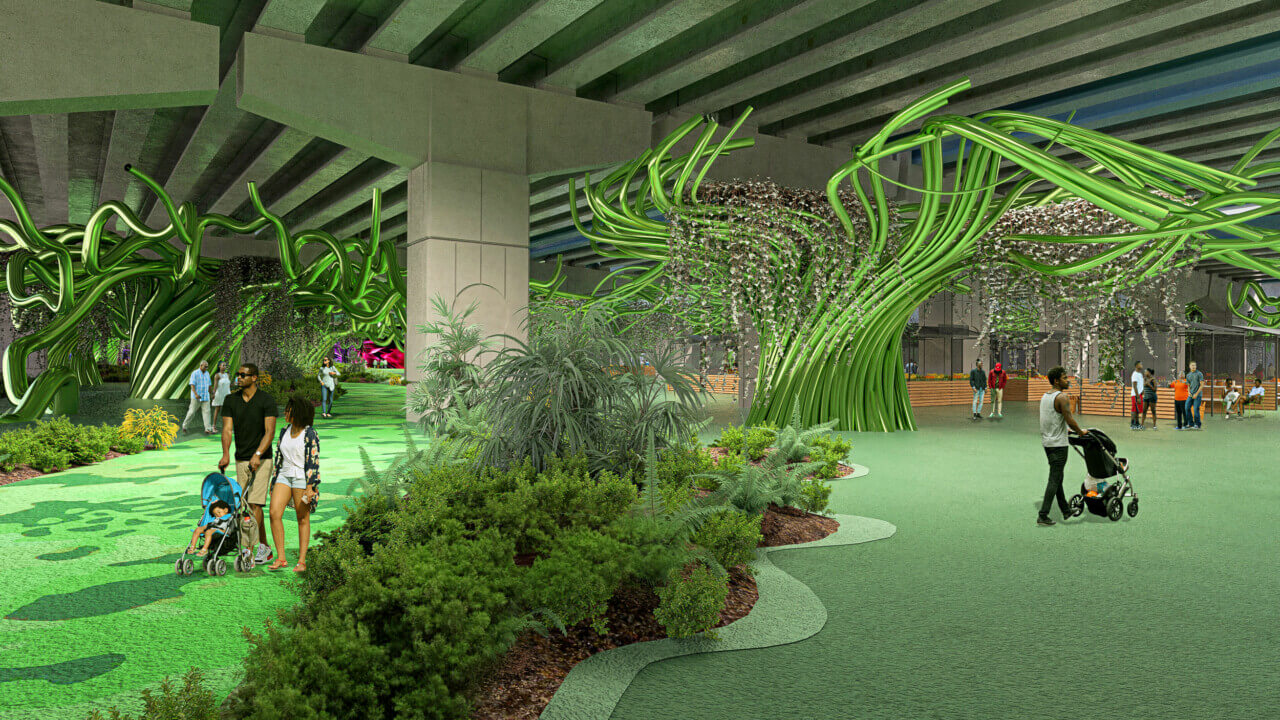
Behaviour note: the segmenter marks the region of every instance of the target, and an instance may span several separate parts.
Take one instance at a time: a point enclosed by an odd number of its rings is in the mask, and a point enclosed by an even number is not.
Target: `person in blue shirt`
[[[205,434],[213,434],[213,428],[211,418],[211,399],[210,395],[211,379],[208,371],[208,362],[202,359],[197,370],[193,371],[189,379],[190,399],[189,409],[181,426],[183,433],[187,432],[188,425],[197,412],[201,413]]]
[[[1184,414],[1185,428],[1193,428],[1198,429],[1202,428],[1201,421],[1200,406],[1202,401],[1204,376],[1197,368],[1197,363],[1193,361],[1189,363],[1189,372],[1184,376],[1189,388],[1189,395],[1186,401]]]

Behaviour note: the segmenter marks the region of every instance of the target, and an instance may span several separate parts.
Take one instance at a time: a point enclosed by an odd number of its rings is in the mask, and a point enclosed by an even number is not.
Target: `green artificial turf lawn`
[[[259,570],[213,578],[198,570],[188,578],[175,575],[173,565],[200,517],[200,484],[205,475],[215,470],[221,451],[218,437],[195,437],[165,452],[153,451],[0,487],[0,719],[79,718],[114,704],[134,712],[140,708],[140,689],[157,685],[165,675],[178,677],[194,664],[206,673],[219,697],[231,690],[247,646],[240,628],[258,629],[280,609],[293,603],[295,596],[283,583],[293,572]],[[335,402],[336,418],[315,421],[321,440],[321,506],[312,520],[312,535],[340,524],[353,481],[363,473],[358,448],[364,446],[379,467],[403,449],[403,388],[348,383],[349,393]],[[291,564],[297,560],[297,527],[289,510],[284,523]]]
[[[825,629],[806,641],[771,648],[689,656],[653,664],[640,673],[612,715],[618,720],[780,720],[972,718],[1280,718],[1280,567],[1274,538],[1280,502],[1276,417],[1235,422],[1205,416],[1203,431],[1181,432],[1162,422],[1159,431],[1129,432],[1125,418],[1086,417],[1085,425],[1104,428],[1130,460],[1141,511],[1116,523],[1089,514],[1047,529],[1033,524],[1048,472],[1031,403],[1008,403],[1003,422],[968,420],[968,406],[919,411],[920,432],[853,435],[853,460],[872,469],[868,477],[833,483],[832,511],[884,519],[899,529],[889,540],[847,547],[787,550],[770,556],[778,566],[812,588],[830,613]],[[1078,491],[1084,462],[1072,452],[1065,477],[1068,497]]]

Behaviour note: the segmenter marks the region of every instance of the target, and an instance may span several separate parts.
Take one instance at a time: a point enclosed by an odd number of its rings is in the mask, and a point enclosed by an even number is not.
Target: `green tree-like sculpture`
[[[632,281],[595,299],[598,304],[644,298],[656,306],[697,291],[724,315],[748,314],[760,335],[759,384],[748,422],[784,423],[797,400],[803,422],[812,424],[838,418],[842,429],[874,430],[915,429],[901,362],[901,335],[914,309],[941,289],[960,287],[982,240],[1007,213],[1027,206],[1081,199],[1137,227],[1139,231],[1088,236],[1011,236],[1014,241],[1075,245],[1080,252],[1052,261],[1013,249],[997,261],[1055,278],[1085,273],[1123,259],[1125,268],[1103,284],[1110,293],[1206,257],[1280,277],[1280,264],[1248,254],[1251,250],[1274,247],[1279,239],[1247,222],[1280,209],[1280,195],[1239,189],[1261,176],[1280,172],[1280,163],[1250,164],[1280,133],[1268,134],[1227,173],[1066,123],[1013,111],[993,111],[973,117],[934,114],[969,83],[961,79],[910,104],[860,147],[827,183],[828,208],[822,210],[711,206],[701,199],[698,188],[717,156],[751,142],[731,139],[746,114],[716,143],[717,125],[704,117],[691,119],[654,148],[594,184],[587,177],[585,194],[594,219],[592,230],[576,224],[599,254],[612,258],[653,261],[652,267],[621,269]],[[752,228],[744,261],[790,270],[770,281],[795,285],[794,302],[729,306],[728,277],[743,271],[739,263],[696,260],[693,282],[671,282],[672,248],[679,231],[710,241],[742,238],[744,225]],[[896,208],[888,199],[879,161],[901,152],[919,152],[924,172],[920,203]],[[1032,144],[1036,137],[1089,157],[1096,164],[1083,170]],[[951,173],[944,173],[944,140],[959,139],[960,147]],[[672,157],[672,149],[701,125],[702,131],[690,153]],[[1255,203],[1258,209],[1227,215],[1220,208]],[[1031,193],[1043,181],[1056,189]],[[807,260],[795,263],[798,248],[805,249]]]
[[[4,390],[17,406],[4,420],[31,420],[53,405],[65,411],[74,408],[80,386],[98,380],[92,351],[85,348],[84,323],[96,313],[131,350],[133,398],[180,398],[196,360],[228,347],[234,366],[244,336],[265,310],[256,300],[270,287],[241,287],[241,303],[231,337],[222,337],[215,326],[213,293],[223,261],[201,255],[206,236],[214,227],[243,235],[263,231],[274,237],[282,273],[271,285],[288,293],[295,308],[326,307],[345,318],[345,327],[335,329],[335,334],[360,333],[374,340],[402,340],[405,326],[405,277],[392,243],[379,237],[380,195],[374,194],[371,237],[339,239],[318,229],[293,232],[265,208],[253,183],[249,184],[250,199],[259,216],[244,223],[221,214],[198,214],[190,203],[177,207],[159,185],[135,168],[125,168],[155,193],[167,213],[169,224],[160,230],[147,227],[127,206],[110,201],[97,208],[86,225],[58,225],[38,229],[14,188],[0,178],[0,189],[14,208],[18,222],[0,220],[0,250],[6,262],[5,287],[15,308],[44,306],[49,322],[9,344],[3,355]],[[28,358],[39,350],[47,350],[48,367],[30,382],[27,373]],[[321,253],[303,264],[298,253],[308,245],[320,245]],[[123,235],[106,229],[116,218],[128,229]]]

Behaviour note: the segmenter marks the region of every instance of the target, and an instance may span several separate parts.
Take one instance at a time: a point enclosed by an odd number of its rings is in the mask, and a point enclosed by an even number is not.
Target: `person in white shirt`
[[[270,524],[276,559],[269,569],[277,570],[287,565],[284,537],[283,516],[285,509],[292,503],[296,513],[299,538],[299,560],[293,572],[305,572],[310,533],[310,516],[318,506],[318,487],[320,483],[318,435],[311,425],[314,419],[314,406],[304,396],[296,395],[288,399],[285,411],[286,424],[278,439],[276,464],[271,485]]]
[[[1232,379],[1228,378],[1225,382],[1224,393],[1224,407],[1225,419],[1230,419],[1233,411],[1240,396],[1239,392]]]
[[[1252,404],[1260,406],[1265,395],[1265,390],[1261,383],[1261,379],[1255,376],[1253,387],[1250,388],[1247,397],[1242,401],[1241,406],[1240,419],[1244,419],[1244,410],[1246,406]]]
[[[1144,387],[1144,376],[1142,362],[1135,362],[1134,369],[1130,380],[1131,402],[1131,430],[1138,430],[1145,429],[1143,425],[1139,423],[1139,414],[1142,409],[1142,402]]]

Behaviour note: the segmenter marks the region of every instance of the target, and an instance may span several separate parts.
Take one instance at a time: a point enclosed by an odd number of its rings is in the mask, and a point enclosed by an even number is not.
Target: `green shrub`
[[[466,718],[469,712],[467,693],[509,648],[526,623],[509,611],[517,580],[510,543],[491,530],[471,539],[452,534],[434,537],[417,546],[397,542],[378,547],[369,559],[352,567],[347,581],[329,591],[320,602],[307,604],[284,614],[280,626],[269,626],[263,635],[248,634],[252,647],[245,661],[245,682],[229,700],[229,717],[262,720],[282,717],[396,719],[411,720]]]
[[[711,497],[711,501],[733,506],[748,514],[760,514],[772,504],[783,506],[795,506],[800,501],[804,479],[818,467],[815,463],[787,463],[784,454],[780,452],[769,455],[760,465],[742,463],[737,470],[719,468],[711,474],[720,485]]]
[[[122,437],[113,445],[113,449],[118,452],[129,455],[140,453],[145,449],[145,442],[138,438],[126,437]]]
[[[630,564],[627,570],[627,576],[649,587],[656,587],[662,584],[673,570],[684,567],[692,557],[689,547],[669,521],[663,518],[639,514],[629,514],[620,518],[602,530],[631,549]]]
[[[0,434],[0,468],[7,472],[11,472],[19,466],[30,464],[36,447],[36,442],[33,432],[28,429],[18,429]]]
[[[706,631],[708,636],[714,639],[716,634],[710,629],[717,624],[728,594],[727,578],[716,574],[701,564],[696,564],[689,572],[673,571],[666,586],[658,589],[659,603],[654,616],[672,638],[685,638]]]
[[[811,461],[821,463],[816,474],[818,478],[831,479],[840,476],[840,465],[848,455],[852,446],[851,442],[845,439],[829,435],[814,440],[811,445],[809,457]]]
[[[721,435],[711,444],[725,449],[732,455],[742,455],[745,449],[747,455],[753,462],[762,460],[767,453],[767,449],[775,443],[778,434],[774,428],[767,426],[757,426],[749,428],[733,426],[728,426],[721,431]]]
[[[522,602],[527,609],[550,611],[564,626],[572,626],[588,620],[599,634],[607,633],[606,617],[607,605],[630,566],[631,548],[615,539],[593,530],[584,529],[560,534],[555,547],[546,555],[536,559],[523,580]]]
[[[71,452],[43,444],[36,444],[32,450],[28,463],[34,468],[45,473],[55,472],[68,469],[72,464],[72,456]]]
[[[94,711],[87,720],[217,720],[220,716],[214,693],[205,686],[202,673],[194,667],[183,676],[183,685],[176,690],[167,676],[161,683],[159,697],[149,689],[141,691],[144,707],[142,714],[137,716],[122,713],[113,706],[105,717],[100,711]]]
[[[720,512],[703,524],[693,536],[694,542],[709,551],[719,564],[726,569],[738,566],[743,566],[749,569],[749,564],[754,558],[756,548],[762,539],[761,528],[763,515],[749,515],[729,508]]]
[[[801,494],[798,504],[799,508],[812,513],[821,513],[826,510],[832,490],[831,486],[819,478],[815,478],[801,483]]]

